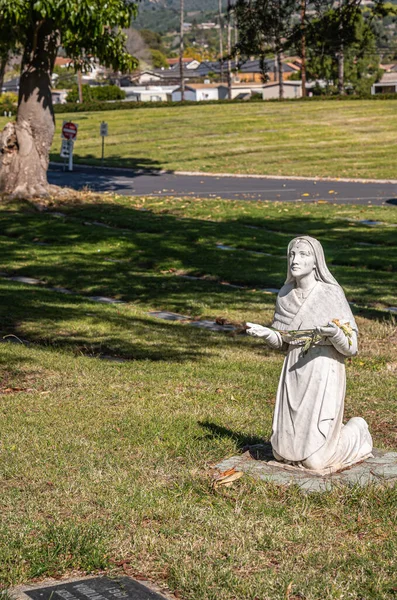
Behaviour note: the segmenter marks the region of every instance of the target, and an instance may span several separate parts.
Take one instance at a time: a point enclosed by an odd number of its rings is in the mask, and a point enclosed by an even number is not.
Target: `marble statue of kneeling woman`
[[[248,322],[247,333],[264,339],[271,348],[288,350],[278,386],[271,441],[274,457],[279,461],[290,465],[323,473],[332,473],[372,456],[372,440],[366,421],[360,417],[351,418],[344,426],[343,422],[344,402],[346,386],[345,358],[357,354],[357,325],[342,289],[327,268],[321,244],[315,239],[308,236],[301,236],[292,240],[288,247],[288,278],[278,295],[272,329]],[[318,341],[308,349],[307,353],[302,353],[302,342],[284,332],[307,329],[316,331]],[[349,323],[349,336],[340,326]]]

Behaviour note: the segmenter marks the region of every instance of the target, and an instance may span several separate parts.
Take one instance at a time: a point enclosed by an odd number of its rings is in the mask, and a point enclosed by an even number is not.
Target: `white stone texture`
[[[273,430],[271,441],[274,457],[279,461],[299,469],[306,469],[323,474],[335,472],[371,456],[372,440],[365,420],[360,417],[352,418],[343,426],[344,403],[346,386],[345,357],[354,355],[357,351],[357,326],[343,291],[327,268],[321,244],[310,236],[301,236],[290,243],[288,249],[288,274],[286,283],[278,294],[272,327],[282,333],[299,330],[316,330],[321,337],[304,355],[301,342],[294,340],[294,336],[282,335],[272,330],[250,323],[247,333],[263,337],[269,346],[287,351],[279,383],[273,420]],[[353,330],[350,339],[334,322],[335,318],[341,324],[348,323]]]

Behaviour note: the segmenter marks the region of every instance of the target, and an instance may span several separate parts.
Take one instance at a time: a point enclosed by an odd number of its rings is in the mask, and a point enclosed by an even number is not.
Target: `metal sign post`
[[[105,137],[108,136],[108,123],[103,121],[102,121],[100,125],[100,134],[102,138],[102,153],[101,160],[103,166],[104,158],[104,153],[105,141]]]
[[[77,137],[78,125],[72,122],[68,121],[63,122],[61,137],[62,137],[62,141],[61,156],[68,159],[68,170],[73,172],[73,152],[74,142]]]
[[[68,161],[68,170],[71,171],[73,170],[73,153],[74,141],[71,139],[68,140],[64,139],[62,141],[60,156],[65,159],[64,162],[64,171],[65,169],[66,161]]]

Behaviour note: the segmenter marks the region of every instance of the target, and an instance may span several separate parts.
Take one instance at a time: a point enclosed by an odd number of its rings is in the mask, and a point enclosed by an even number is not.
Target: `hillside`
[[[179,16],[180,0],[143,0],[139,4],[139,14],[134,26],[138,29],[150,29],[162,33],[179,30]],[[218,12],[218,0],[200,0],[200,7],[196,8],[198,4],[197,0],[185,0],[185,21],[192,21],[193,19],[198,23],[210,20],[214,20]],[[223,4],[226,5],[226,0],[222,0]]]

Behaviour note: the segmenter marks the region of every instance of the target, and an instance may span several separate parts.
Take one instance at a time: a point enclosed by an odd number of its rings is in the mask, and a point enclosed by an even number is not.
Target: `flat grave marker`
[[[55,585],[44,587],[24,590],[24,594],[33,600],[166,600],[165,597],[160,595],[144,585],[128,577],[124,576],[115,578],[103,577],[89,578],[61,583]]]

